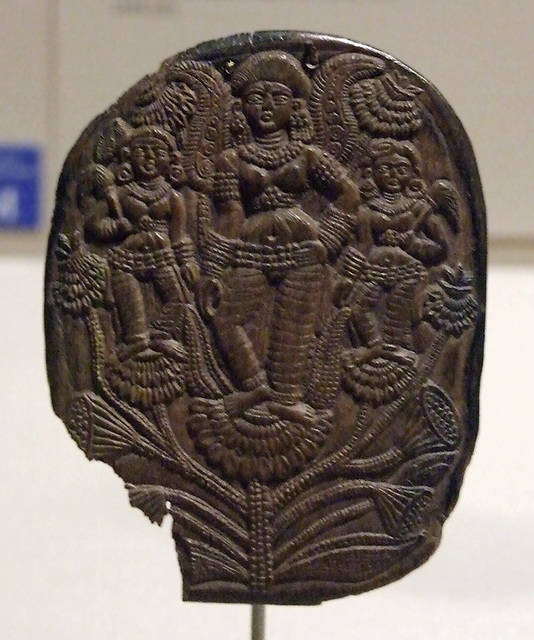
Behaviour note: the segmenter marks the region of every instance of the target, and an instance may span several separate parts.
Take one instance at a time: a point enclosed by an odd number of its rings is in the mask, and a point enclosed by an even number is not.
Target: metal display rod
[[[253,604],[251,612],[251,640],[265,640],[265,629],[266,607],[265,605],[257,604]]]

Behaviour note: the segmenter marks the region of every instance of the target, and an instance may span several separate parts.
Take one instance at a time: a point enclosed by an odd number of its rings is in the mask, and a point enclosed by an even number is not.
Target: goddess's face
[[[243,110],[251,128],[254,133],[265,134],[272,133],[287,128],[293,108],[293,95],[291,90],[286,86],[280,83],[267,81],[259,81],[250,85],[245,91],[242,98]]]
[[[409,159],[398,154],[393,154],[388,156],[384,156],[377,159],[374,165],[373,172],[373,178],[379,190],[383,193],[387,193],[394,194],[403,193],[415,176],[415,171]]]
[[[131,162],[134,178],[145,181],[153,179],[158,176],[163,175],[167,172],[170,162],[170,155],[166,144],[161,140],[154,138],[140,138],[132,142],[131,147]]]

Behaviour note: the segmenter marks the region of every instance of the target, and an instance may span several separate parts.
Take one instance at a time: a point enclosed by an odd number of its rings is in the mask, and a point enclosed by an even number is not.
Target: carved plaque
[[[306,604],[364,591],[395,581],[425,561],[438,546],[443,523],[454,506],[477,431],[485,288],[485,229],[483,201],[473,154],[462,125],[439,93],[419,75],[384,53],[345,40],[290,31],[238,36],[205,44],[166,60],[157,72],[144,78],[88,126],[67,157],[60,179],[49,247],[46,292],[47,359],[54,408],[87,458],[108,462],[126,483],[130,502],[158,524],[169,513],[187,600]]]

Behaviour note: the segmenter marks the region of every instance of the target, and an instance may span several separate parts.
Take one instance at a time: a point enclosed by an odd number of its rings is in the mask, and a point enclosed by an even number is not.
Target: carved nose
[[[264,99],[263,104],[263,108],[266,110],[272,110],[274,105],[273,99],[271,95],[267,94]]]

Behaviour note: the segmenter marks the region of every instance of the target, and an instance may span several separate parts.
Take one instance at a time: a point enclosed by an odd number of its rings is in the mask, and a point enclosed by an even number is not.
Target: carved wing
[[[422,104],[417,100],[417,96],[423,92],[421,88],[410,84],[409,80],[398,71],[394,71],[376,78],[366,79],[359,83],[352,84],[349,89],[349,100],[352,112],[356,118],[361,129],[366,131],[374,137],[392,138],[402,140],[411,139],[419,132],[423,124]]]
[[[191,118],[187,138],[184,145],[184,168],[191,185],[205,191],[209,189],[214,168],[212,159],[222,150],[224,113],[229,97],[229,87],[223,80],[222,76],[208,63],[193,61],[180,61],[170,66],[166,75],[168,82],[176,82],[185,84],[194,94],[196,98],[194,113]]]
[[[386,68],[385,62],[379,58],[358,53],[348,53],[332,57],[319,68],[314,80],[309,102],[310,110],[314,124],[317,144],[341,161],[346,161],[351,157],[352,153],[360,138],[360,128],[350,103],[350,91],[352,86],[366,79],[374,78],[383,74]]]
[[[453,184],[447,180],[436,180],[430,190],[430,195],[436,205],[438,211],[447,221],[454,233],[457,233],[459,229],[459,196],[457,191]]]
[[[222,115],[226,106],[229,89],[219,73],[210,64],[200,61],[173,59],[166,61],[157,73],[147,76],[126,93],[120,100],[118,104],[121,116],[130,124],[137,127],[149,124],[161,126],[175,136],[180,150],[183,156],[182,160],[186,176],[192,186],[204,191],[208,190],[213,169],[212,159],[221,149],[223,119]]]

